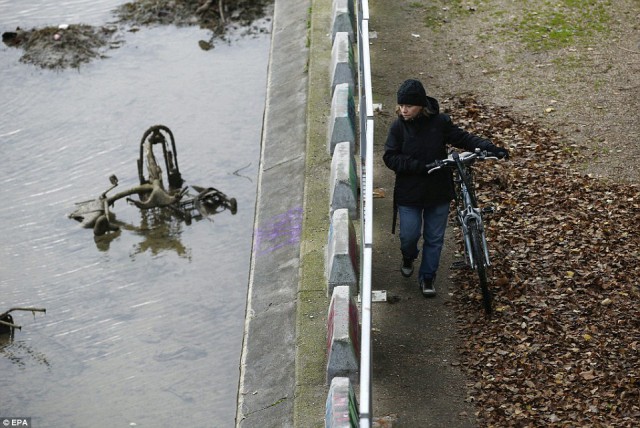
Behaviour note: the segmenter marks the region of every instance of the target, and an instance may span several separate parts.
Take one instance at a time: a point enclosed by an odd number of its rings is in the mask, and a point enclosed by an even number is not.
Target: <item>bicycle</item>
[[[454,175],[456,222],[461,229],[464,247],[465,259],[464,265],[476,271],[479,279],[483,303],[486,314],[490,315],[492,311],[492,297],[488,282],[487,272],[491,264],[482,215],[494,212],[494,207],[480,208],[475,192],[473,180],[473,171],[472,166],[477,160],[500,159],[492,153],[477,148],[475,152],[451,152],[446,159],[439,160],[427,165],[429,174],[444,167],[453,169]]]
[[[178,167],[176,147],[173,134],[166,126],[156,125],[151,127],[144,133],[140,143],[140,154],[137,164],[140,184],[110,196],[106,194],[118,186],[118,179],[114,174],[109,177],[111,186],[96,199],[76,203],[77,208],[67,216],[79,222],[83,227],[93,229],[94,235],[99,236],[118,231],[120,227],[114,222],[115,217],[110,208],[118,200],[124,198],[130,203],[142,210],[157,208],[167,208],[184,220],[190,226],[192,219],[198,220],[228,209],[234,216],[237,211],[237,202],[235,198],[230,198],[222,192],[212,187],[190,186],[198,193],[194,196],[189,193],[188,186],[182,187],[184,182]],[[158,164],[153,149],[155,145],[160,145],[165,162],[167,181],[170,187],[165,191],[162,168]],[[139,201],[128,197],[134,194],[138,195]],[[146,168],[147,177],[144,172]]]

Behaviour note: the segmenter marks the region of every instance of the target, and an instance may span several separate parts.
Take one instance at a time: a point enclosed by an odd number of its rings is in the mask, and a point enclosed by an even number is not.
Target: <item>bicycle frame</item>
[[[483,304],[487,314],[491,314],[491,306],[492,298],[488,283],[487,268],[491,266],[487,242],[484,228],[482,215],[485,210],[479,208],[473,185],[473,173],[472,164],[478,159],[498,158],[491,154],[477,150],[473,153],[465,152],[460,154],[454,150],[447,159],[439,160],[427,166],[429,173],[443,167],[453,168],[454,172],[456,219],[462,233],[466,264],[477,273],[482,293]]]
[[[473,191],[472,170],[470,165],[465,165],[460,159],[458,153],[454,152],[453,158],[456,163],[454,182],[456,185],[456,196],[455,201],[457,222],[461,228],[464,244],[465,255],[471,268],[475,270],[477,267],[477,262],[474,258],[471,249],[471,239],[468,224],[471,219],[475,220],[481,233],[482,241],[482,248],[485,260],[485,266],[491,266],[486,237],[484,231],[482,212],[478,205]]]

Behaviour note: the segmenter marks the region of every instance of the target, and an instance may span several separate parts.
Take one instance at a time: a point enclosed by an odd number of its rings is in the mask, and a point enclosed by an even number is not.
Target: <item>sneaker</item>
[[[402,276],[406,277],[410,277],[412,274],[414,270],[413,263],[413,259],[407,258],[408,257],[403,257],[403,261],[401,269],[401,272]]]
[[[421,278],[419,284],[420,289],[424,297],[434,297],[436,294],[436,292],[434,284],[434,278]]]

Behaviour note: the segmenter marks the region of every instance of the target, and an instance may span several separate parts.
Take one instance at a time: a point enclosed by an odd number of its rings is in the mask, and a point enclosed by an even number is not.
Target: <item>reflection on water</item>
[[[23,368],[30,364],[42,365],[48,367],[50,366],[45,355],[32,348],[26,343],[22,341],[14,341],[10,335],[0,335],[0,354],[16,366],[20,368]]]
[[[196,43],[208,35],[197,28],[156,27],[129,34],[126,43],[106,60],[94,62],[79,70],[60,72],[43,71],[18,62],[19,52],[0,46],[0,61],[3,71],[0,87],[5,107],[0,118],[0,186],[4,203],[0,207],[0,312],[14,306],[36,306],[48,309],[45,315],[21,314],[17,323],[22,326],[13,339],[0,342],[1,415],[32,417],[35,426],[60,427],[167,426],[173,423],[190,426],[232,426],[234,418],[251,245],[269,43],[269,35],[241,39],[204,53]],[[136,185],[140,135],[151,125],[165,123],[176,136],[182,176],[187,183],[211,185],[237,199],[239,209],[235,216],[227,211],[187,226],[185,222],[163,211],[145,211],[124,202],[115,209],[122,231],[94,240],[93,233],[67,217],[75,203],[102,193],[109,176],[116,173],[124,189]],[[49,3],[0,0],[0,24],[3,31],[19,22],[26,26],[78,22],[97,24],[119,1]]]
[[[132,258],[139,254],[149,251],[151,255],[157,256],[164,251],[173,251],[179,256],[191,260],[191,250],[185,246],[181,240],[182,231],[185,226],[185,222],[165,210],[156,209],[154,210],[140,210],[140,216],[141,220],[138,226],[115,220],[114,222],[121,230],[100,236],[94,236],[93,238],[97,248],[101,251],[107,251],[112,241],[120,237],[123,230],[134,234],[139,237],[140,242],[135,245],[131,253]]]

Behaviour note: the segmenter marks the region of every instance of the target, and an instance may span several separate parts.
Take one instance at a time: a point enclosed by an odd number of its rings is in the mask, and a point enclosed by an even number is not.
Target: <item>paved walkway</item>
[[[473,408],[466,401],[466,382],[456,355],[456,345],[455,316],[447,304],[449,297],[448,270],[452,260],[449,250],[444,252],[436,282],[437,297],[429,299],[424,298],[418,288],[416,273],[410,278],[403,278],[400,273],[401,258],[398,237],[391,234],[393,176],[383,171],[381,163],[374,185],[386,189],[387,198],[374,200],[373,290],[387,290],[388,302],[373,304],[373,379],[374,417],[394,421],[392,427],[474,427]],[[447,238],[448,249],[453,247],[450,229]]]
[[[383,0],[369,0],[370,12],[370,30],[376,32],[378,37],[371,40],[373,103],[382,103],[383,113],[375,117],[375,161],[374,188],[384,188],[386,197],[374,200],[373,290],[385,290],[396,303],[376,303],[373,308],[373,380],[374,416],[394,420],[393,427],[475,427],[474,410],[466,400],[466,381],[457,358],[457,340],[454,313],[447,304],[449,297],[449,271],[452,261],[452,250],[455,246],[449,228],[436,283],[437,297],[430,299],[424,298],[418,289],[416,273],[409,279],[400,275],[401,256],[398,235],[391,235],[394,174],[382,162],[383,147],[396,103],[396,89],[406,78],[421,78],[415,71],[428,69],[423,55],[416,54],[406,43],[412,32],[405,24],[412,9],[410,0],[387,1]],[[393,64],[385,68],[380,64]]]

